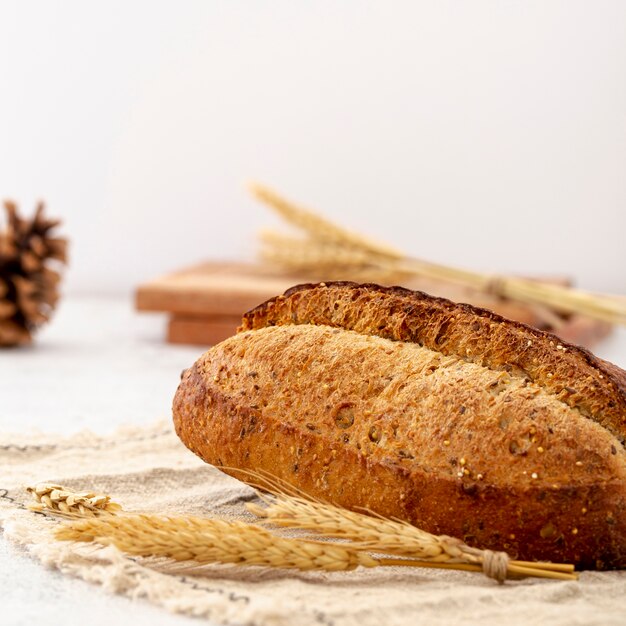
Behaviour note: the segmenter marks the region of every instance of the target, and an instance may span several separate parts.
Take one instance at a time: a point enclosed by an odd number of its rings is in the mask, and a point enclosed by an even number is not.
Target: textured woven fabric
[[[43,563],[68,574],[102,585],[112,592],[154,603],[171,611],[206,618],[216,623],[245,625],[410,626],[425,624],[431,626],[476,623],[496,624],[603,625],[624,623],[624,598],[626,594],[626,572],[584,572],[578,583],[528,579],[499,585],[479,574],[440,570],[395,568],[358,569],[352,572],[326,573],[215,566],[175,571],[154,560],[128,558],[114,548],[53,541],[51,531],[58,520],[26,510],[30,498],[23,486],[39,482],[55,482],[76,491],[89,490],[110,495],[127,510],[171,514],[215,515],[246,519],[245,503],[256,497],[250,488],[208,466],[183,447],[167,423],[147,429],[127,429],[107,438],[84,433],[65,439],[42,436],[0,436],[0,518],[6,539],[21,545]]]

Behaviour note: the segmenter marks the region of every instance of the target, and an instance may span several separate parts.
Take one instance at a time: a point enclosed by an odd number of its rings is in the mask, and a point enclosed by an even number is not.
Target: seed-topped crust
[[[493,369],[517,372],[544,388],[569,406],[598,422],[613,433],[623,445],[626,440],[626,372],[594,355],[585,349],[563,341],[551,334],[502,317],[488,310],[439,298],[400,287],[384,287],[373,284],[342,282],[299,285],[245,313],[240,331],[285,324],[322,324],[394,340],[416,343],[447,355],[453,355]]]

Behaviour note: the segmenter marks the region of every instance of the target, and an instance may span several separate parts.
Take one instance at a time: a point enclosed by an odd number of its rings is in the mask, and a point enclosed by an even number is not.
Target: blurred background
[[[375,236],[416,256],[484,271],[572,275],[585,288],[625,293],[626,230],[626,4],[620,0],[586,1],[287,2],[132,1],[0,3],[0,197],[12,197],[29,213],[38,197],[47,200],[50,215],[64,218],[63,232],[71,239],[71,265],[63,288],[67,294],[126,293],[143,280],[203,259],[254,258],[258,228],[278,222],[245,189],[246,180],[258,180],[352,228]]]

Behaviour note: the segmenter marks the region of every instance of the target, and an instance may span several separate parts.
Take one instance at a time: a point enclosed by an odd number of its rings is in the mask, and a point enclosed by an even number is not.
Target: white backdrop
[[[63,216],[73,247],[67,287],[71,292],[121,292],[154,275],[204,258],[253,257],[256,229],[276,221],[249,197],[242,185],[248,178],[263,181],[345,224],[424,257],[483,270],[574,274],[583,286],[626,293],[626,1],[489,1],[375,2],[214,1],[0,2],[0,197],[12,197],[29,210],[36,198],[46,198],[52,214]]]

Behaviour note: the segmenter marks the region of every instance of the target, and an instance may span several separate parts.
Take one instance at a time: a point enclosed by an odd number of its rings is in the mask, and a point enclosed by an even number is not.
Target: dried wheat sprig
[[[263,507],[251,502],[247,506],[250,512],[275,525],[310,531],[325,539],[329,538],[346,540],[345,545],[357,550],[401,556],[400,562],[396,559],[388,559],[380,565],[421,565],[427,567],[456,568],[471,571],[482,571],[488,576],[501,582],[508,576],[535,576],[571,580],[577,580],[573,565],[511,560],[506,553],[470,547],[459,539],[443,535],[436,536],[400,520],[390,519],[369,511],[367,515],[325,502],[312,497],[288,482],[267,472],[222,467],[243,476],[248,484],[267,493],[256,493],[267,506]]]
[[[39,506],[34,510],[45,510],[62,516],[82,519],[60,526],[55,532],[56,538],[62,540],[93,541],[106,545],[111,544],[128,553],[141,556],[154,556],[201,564],[216,563],[336,571],[350,570],[360,565],[365,567],[390,566],[450,568],[471,571],[481,571],[502,583],[507,576],[534,576],[574,580],[573,566],[511,561],[506,553],[471,548],[458,539],[444,536],[434,536],[406,523],[377,516],[368,516],[308,498],[286,483],[268,475],[246,472],[261,482],[264,488],[271,488],[276,494],[260,496],[269,507],[249,506],[252,512],[274,524],[313,531],[322,539],[343,539],[341,544],[309,539],[292,539],[278,536],[261,527],[243,522],[193,517],[170,517],[122,512],[121,506],[110,501],[110,497],[89,492],[73,493],[57,485],[43,484],[27,488],[36,498]],[[394,556],[373,557],[371,552]]]
[[[556,310],[565,313],[579,313],[610,323],[626,323],[626,317],[622,318],[622,309],[626,313],[626,303],[621,303],[619,298],[603,296],[601,304],[593,294],[565,287],[517,278],[501,278],[491,275],[480,275],[415,259],[398,261],[368,254],[364,251],[311,240],[302,240],[287,236],[267,232],[261,235],[264,246],[261,250],[261,258],[296,271],[320,275],[321,270],[329,278],[362,276],[366,280],[373,280],[376,272],[379,280],[387,281],[392,279],[401,281],[409,276],[418,276],[434,280],[453,283],[497,296],[501,296],[538,307],[538,317],[550,321],[555,328],[562,322],[551,310]]]
[[[398,251],[381,244],[373,243],[361,235],[341,227],[309,210],[297,206],[265,187],[254,185],[251,190],[255,196],[277,211],[290,223],[303,229],[315,243],[333,244],[329,247],[317,247],[316,257],[310,248],[307,252],[313,260],[296,262],[293,244],[275,239],[274,244],[267,245],[263,253],[265,257],[295,269],[315,271],[337,262],[338,255],[337,246],[346,249],[341,258],[361,268],[373,267],[406,275],[415,275],[462,285],[480,291],[530,304],[546,306],[563,313],[577,313],[611,323],[626,324],[626,303],[623,297],[604,294],[598,294],[566,287],[518,278],[481,273],[409,257]],[[356,256],[349,256],[352,251]]]
[[[249,502],[247,507],[254,514],[278,526],[310,531],[326,538],[337,538],[347,540],[346,546],[358,550],[384,554],[393,554],[407,559],[436,564],[453,566],[462,563],[479,566],[491,577],[498,578],[503,574],[562,578],[561,574],[566,574],[566,579],[576,579],[573,565],[510,560],[506,554],[473,548],[458,539],[443,535],[433,535],[402,521],[366,515],[329,504],[293,495],[276,493],[262,498],[268,506],[264,507]]]
[[[404,256],[401,252],[385,244],[373,241],[369,238],[341,227],[312,211],[298,206],[291,202],[286,200],[267,187],[257,183],[249,183],[249,190],[255,197],[269,206],[291,224],[302,229],[312,238],[344,245],[368,251],[374,254],[400,259]]]
[[[260,255],[263,260],[301,274],[309,274],[319,277],[321,272],[326,279],[345,280],[360,280],[367,282],[397,283],[407,279],[411,275],[393,269],[393,263],[380,261],[377,265],[372,264],[373,255],[364,251],[318,240],[297,238],[265,229],[259,234],[262,244]]]
[[[446,568],[470,571],[481,571],[502,583],[507,576],[532,576],[575,581],[576,574],[549,569],[548,564],[522,564],[509,561],[505,553],[483,552],[493,559],[488,564],[484,559],[475,561],[443,561],[422,559],[375,557],[349,543],[335,543],[280,537],[258,526],[242,522],[190,517],[166,517],[154,515],[123,515],[84,519],[63,524],[54,531],[57,540],[89,542],[112,545],[129,554],[147,557],[158,557],[200,564],[220,563],[242,566],[258,566],[305,570],[345,571],[359,567],[393,566]]]
[[[229,521],[191,517],[165,517],[153,515],[136,515],[86,519],[62,525],[55,531],[56,539],[63,540],[96,542],[106,545],[112,544],[124,552],[139,556],[153,556],[164,557],[179,561],[192,561],[199,564],[219,563],[239,565],[274,567],[305,570],[345,571],[354,569],[358,566],[371,567],[379,565],[379,561],[364,552],[351,549],[341,545],[279,537],[261,527],[238,521]]]
[[[576,313],[611,323],[626,325],[626,306],[607,294],[595,294],[581,290],[527,279],[483,274],[432,263],[417,259],[407,258],[404,262],[394,263],[393,268],[398,271],[463,285],[488,293],[522,302],[547,306],[562,313]]]
[[[348,510],[328,504],[290,495],[261,496],[269,506],[263,507],[254,503],[247,503],[248,510],[257,516],[279,526],[311,531],[326,537],[349,540],[354,548],[437,562],[447,562],[455,559],[459,562],[467,560],[459,549],[460,541],[446,536],[435,536],[407,523],[380,517],[375,517]]]
[[[73,492],[60,485],[45,483],[26,487],[27,491],[33,495],[35,502],[30,504],[28,508],[34,511],[41,512],[47,511],[67,515],[75,515],[88,517],[119,512],[122,508],[119,504],[112,502],[110,496],[96,493],[91,491],[79,492]]]
[[[339,266],[361,267],[371,265],[371,255],[366,251],[317,240],[296,238],[269,230],[265,230],[260,233],[260,238],[263,244],[262,253],[267,260],[287,265],[292,269],[301,269]]]

